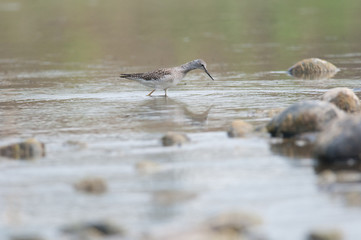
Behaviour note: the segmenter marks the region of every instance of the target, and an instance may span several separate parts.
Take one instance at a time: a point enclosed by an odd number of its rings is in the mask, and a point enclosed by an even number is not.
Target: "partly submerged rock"
[[[288,72],[293,76],[297,78],[306,79],[325,79],[333,77],[339,70],[335,65],[324,60],[316,58],[308,58],[310,59],[305,59],[298,62],[288,69]]]
[[[361,161],[361,115],[351,115],[338,120],[333,122],[326,130],[321,132],[318,137],[316,142],[315,151],[315,156],[322,162],[331,163],[339,161],[347,161],[352,160]]]
[[[163,146],[171,146],[176,145],[180,146],[188,142],[190,142],[190,140],[185,134],[169,132],[164,136],[161,138]]]
[[[234,120],[231,124],[231,125],[228,131],[227,132],[228,136],[233,138],[236,137],[243,137],[247,134],[253,131],[253,129],[254,129],[252,125],[242,120]]]
[[[85,178],[74,184],[74,188],[79,191],[90,194],[102,194],[106,192],[107,190],[107,185],[105,181],[101,178],[95,177],[87,177],[89,178]]]
[[[26,141],[6,146],[0,148],[0,156],[2,156],[15,159],[19,159],[28,160],[45,156],[45,144],[33,138],[29,139],[26,140]]]
[[[307,132],[313,132],[320,131],[325,128],[326,125],[335,119],[339,118],[345,114],[332,104],[327,102],[312,100],[295,103],[287,108],[282,112],[273,118],[266,126],[268,131],[272,136],[276,137],[284,137],[286,138],[295,136],[295,135]]]
[[[321,100],[330,102],[334,104],[339,108],[347,112],[351,113],[360,111],[360,101],[359,99],[351,89],[342,87],[343,88],[334,88],[329,90],[322,96]]]

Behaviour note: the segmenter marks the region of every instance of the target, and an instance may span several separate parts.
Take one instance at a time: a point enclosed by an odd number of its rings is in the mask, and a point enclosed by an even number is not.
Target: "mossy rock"
[[[338,120],[334,122],[324,131],[320,133],[316,142],[315,149],[315,157],[321,161],[321,163],[334,163],[340,161],[347,161],[353,159],[359,161],[361,160],[361,115],[350,115]]]
[[[306,79],[327,79],[333,77],[339,70],[336,66],[331,63],[321,59],[317,58],[308,58],[310,59],[305,59],[298,62],[288,69],[289,74],[297,78]]]
[[[321,100],[330,102],[336,105],[340,109],[350,113],[359,112],[360,110],[360,101],[359,99],[351,89],[347,88],[335,88],[328,90],[321,98]]]
[[[276,116],[268,123],[266,127],[269,133],[274,137],[282,137],[287,138],[292,137],[299,134],[309,132],[315,132],[323,130],[326,126],[328,124],[335,119],[342,117],[344,113],[332,104],[327,102],[314,100],[309,100],[296,103],[292,105],[287,108],[282,112]]]

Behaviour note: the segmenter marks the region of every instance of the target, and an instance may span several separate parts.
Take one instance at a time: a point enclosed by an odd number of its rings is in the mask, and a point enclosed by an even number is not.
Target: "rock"
[[[289,74],[297,78],[306,79],[325,79],[333,77],[339,70],[337,67],[327,61],[316,58],[309,58],[298,62],[290,68],[288,70]]]
[[[250,228],[262,224],[262,219],[258,216],[257,215],[245,212],[237,211],[233,211],[235,212],[226,212],[214,217],[208,221],[208,224],[210,228],[214,231],[221,232],[226,232],[235,231],[233,232],[241,233],[246,231]]]
[[[233,138],[236,137],[243,137],[247,134],[253,131],[253,126],[250,124],[242,120],[234,120],[231,124],[231,125],[227,133],[229,137]]]
[[[91,177],[92,178],[88,177],[90,178],[85,178],[74,184],[74,186],[76,190],[91,194],[102,194],[106,192],[107,190],[107,185],[105,181],[101,178]]]
[[[125,233],[123,229],[109,222],[103,221],[105,222],[102,221],[98,222],[81,223],[70,225],[63,228],[63,232],[74,235],[83,237],[79,239],[92,239],[92,237],[97,237],[118,236],[123,236]]]
[[[161,166],[159,163],[152,161],[147,160],[143,160],[143,161],[138,162],[135,164],[135,168],[141,173],[146,174],[150,173],[154,173],[160,170]]]
[[[163,146],[171,146],[176,145],[180,146],[188,142],[190,142],[190,140],[185,134],[169,132],[164,136],[162,138],[162,142]]]
[[[339,108],[347,112],[353,113],[354,112],[358,112],[360,109],[360,101],[359,99],[351,89],[347,88],[334,88],[329,90],[322,96],[321,100],[330,102],[334,104]]]
[[[16,159],[30,160],[33,159],[43,157],[45,156],[45,147],[44,143],[40,142],[37,140],[33,138],[29,139],[26,140],[26,141],[6,146],[0,148],[0,155],[6,157]]]
[[[320,229],[311,231],[308,237],[308,240],[341,240],[343,239],[343,235],[341,231],[338,229]]]
[[[321,163],[333,163],[339,161],[361,161],[361,116],[355,115],[351,116],[347,116],[334,122],[329,126],[327,130],[321,132],[318,137],[316,142],[314,154],[318,158]]]
[[[274,137],[282,137],[287,138],[292,137],[298,134],[309,132],[315,132],[320,131],[326,127],[330,122],[343,116],[345,114],[332,104],[327,102],[312,100],[308,100],[310,101],[305,101],[296,103],[292,105],[287,108],[282,112],[273,118],[266,126],[269,133]]]
[[[197,196],[197,194],[192,192],[179,191],[175,190],[161,190],[153,193],[153,199],[157,202],[161,204],[167,205],[176,203],[183,202],[193,199]]]
[[[165,229],[165,235],[163,232],[163,236],[154,236],[150,239],[164,240],[168,239],[177,240],[238,240],[263,240],[267,239],[256,227],[261,224],[262,220],[258,216],[251,213],[248,213],[235,210],[236,211],[221,213],[203,222],[192,226],[187,229],[183,229],[180,231],[176,229]]]

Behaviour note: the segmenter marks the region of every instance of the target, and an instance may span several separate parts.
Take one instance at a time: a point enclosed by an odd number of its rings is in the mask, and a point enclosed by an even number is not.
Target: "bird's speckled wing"
[[[147,81],[154,80],[158,80],[168,75],[171,75],[171,71],[168,69],[159,69],[151,72],[141,73],[125,74],[121,74],[120,77],[132,80],[142,80]]]

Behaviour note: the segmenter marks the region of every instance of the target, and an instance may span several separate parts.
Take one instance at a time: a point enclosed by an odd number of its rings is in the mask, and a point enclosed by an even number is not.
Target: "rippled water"
[[[48,239],[57,239],[61,234],[61,229],[69,223],[102,220],[110,220],[126,229],[129,239],[139,239],[145,232],[159,237],[181,228],[186,228],[224,211],[243,210],[260,215],[264,222],[260,229],[268,239],[303,239],[310,230],[317,227],[340,228],[347,239],[359,239],[361,222],[360,207],[351,206],[340,192],[345,191],[319,187],[313,160],[307,157],[291,157],[275,147],[265,132],[245,139],[230,139],[225,132],[233,119],[242,119],[261,127],[271,118],[273,112],[300,100],[317,99],[328,89],[335,87],[350,87],[360,97],[360,74],[361,51],[357,29],[350,32],[326,29],[324,33],[308,32],[303,39],[293,38],[296,43],[285,41],[284,21],[269,23],[267,16],[260,14],[253,26],[233,36],[239,19],[238,13],[233,11],[232,3],[242,8],[240,12],[246,14],[247,9],[257,9],[258,1],[248,6],[239,6],[233,0],[224,4],[223,13],[212,19],[205,14],[197,15],[203,7],[197,5],[179,9],[184,14],[192,8],[194,12],[185,16],[198,23],[187,32],[175,15],[172,19],[179,28],[172,36],[172,24],[163,22],[159,17],[147,18],[164,12],[153,6],[161,3],[154,0],[151,4],[137,1],[124,3],[89,1],[74,6],[66,1],[58,6],[62,11],[56,11],[56,6],[41,1],[34,5],[48,10],[48,14],[34,10],[27,2],[0,3],[1,18],[11,27],[2,33],[0,65],[0,144],[5,145],[33,137],[46,144],[46,157],[31,162],[0,158],[0,238],[6,238],[17,233],[37,233]],[[135,82],[117,78],[120,73],[146,71],[159,67],[173,66],[200,57],[204,58],[215,81],[211,81],[202,71],[193,71],[175,88],[168,90],[168,98],[163,97],[163,91],[156,91],[153,97],[145,96],[150,90]],[[304,80],[291,77],[285,71],[293,64],[304,57],[322,57],[342,69],[333,79],[317,80]],[[76,191],[72,185],[85,177],[102,177],[110,189],[103,195],[88,195]],[[168,131],[185,132],[192,141],[181,147],[162,147],[160,139]],[[304,14],[316,21],[322,16],[332,18],[318,5],[306,2],[297,12],[296,19]],[[160,165],[154,173],[145,173],[136,168],[136,163],[150,160]],[[170,202],[159,200],[158,195],[162,190],[178,193],[185,196]],[[280,40],[263,36],[268,34],[268,27],[279,27]],[[205,9],[214,13],[218,7],[216,1],[208,1]],[[344,10],[349,12],[358,1],[348,1]],[[169,39],[156,38],[161,28]],[[15,21],[21,14],[30,17],[29,24],[22,18]],[[284,10],[273,10],[270,14],[275,16]],[[356,184],[348,187],[359,191],[360,186]],[[353,21],[347,18],[345,25],[352,26]],[[166,3],[165,11],[173,8]],[[28,36],[28,41],[22,40],[21,36]],[[63,31],[59,36],[54,28]],[[141,11],[144,16],[139,16],[136,11]],[[116,14],[115,8],[123,14]],[[128,35],[122,36],[123,29]]]

